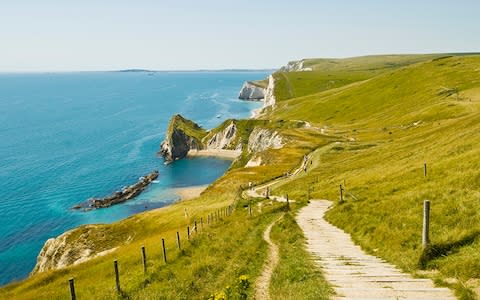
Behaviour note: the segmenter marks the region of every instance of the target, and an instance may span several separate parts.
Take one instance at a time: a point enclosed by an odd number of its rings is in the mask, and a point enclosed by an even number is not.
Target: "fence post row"
[[[207,224],[213,223],[214,219],[219,220],[223,212],[223,216],[230,216],[233,211],[233,207],[230,205],[224,209],[226,210],[218,210],[215,212],[207,215]],[[116,290],[119,294],[121,292],[120,277],[119,275],[118,260],[113,260],[114,266],[115,280]],[[144,245],[141,247],[141,251],[143,268],[145,275],[147,272],[147,263],[146,250]],[[76,295],[75,291],[74,278],[69,278],[69,286],[70,290],[71,300],[76,300]],[[165,239],[162,237],[162,245],[164,262],[167,263],[167,259],[165,243]],[[176,232],[177,243],[178,249],[181,250],[181,243],[179,231]],[[190,239],[190,228],[191,227],[187,226],[187,235],[189,241]],[[252,214],[252,208],[250,203],[249,205],[249,211],[250,217]],[[195,219],[194,224],[195,233],[197,231],[197,222]],[[203,216],[200,220],[201,228],[203,231]],[[427,224],[427,242],[428,240],[428,222]],[[428,210],[429,208],[429,203],[427,199],[425,203],[428,203]],[[287,196],[287,205],[288,203],[288,194]],[[425,218],[424,220],[424,228],[425,226]],[[428,214],[427,219],[428,221]],[[425,217],[425,211],[424,214]]]

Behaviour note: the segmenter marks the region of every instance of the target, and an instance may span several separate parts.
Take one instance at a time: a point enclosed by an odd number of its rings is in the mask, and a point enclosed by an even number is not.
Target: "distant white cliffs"
[[[274,106],[276,101],[274,93],[275,85],[275,79],[273,75],[269,75],[268,79],[260,81],[245,81],[239,93],[239,99],[251,101],[263,101],[263,108],[270,106]]]
[[[263,86],[260,85],[250,81],[245,81],[240,91],[239,96],[238,98],[244,100],[256,101],[260,101],[264,99],[265,94],[265,90]]]
[[[280,71],[285,72],[295,72],[308,71],[312,71],[312,68],[310,67],[305,67],[304,64],[305,60],[303,58],[302,60],[294,61],[289,61],[287,65],[280,68]]]

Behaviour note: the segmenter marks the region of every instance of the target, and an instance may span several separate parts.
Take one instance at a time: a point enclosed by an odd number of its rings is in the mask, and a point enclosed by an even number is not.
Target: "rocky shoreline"
[[[75,205],[72,209],[82,209],[86,211],[99,208],[104,208],[109,207],[116,204],[122,203],[128,200],[132,199],[137,196],[144,191],[146,187],[159,177],[159,173],[157,170],[155,170],[149,174],[145,176],[140,177],[137,183],[124,188],[120,191],[117,191],[110,195],[106,197],[102,198],[92,198],[82,203]]]

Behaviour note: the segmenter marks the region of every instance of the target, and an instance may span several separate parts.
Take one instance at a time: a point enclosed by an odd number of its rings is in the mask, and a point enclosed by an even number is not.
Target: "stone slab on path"
[[[332,299],[433,299],[437,300],[444,299],[456,299],[450,289],[435,287],[431,279],[416,279],[381,259],[367,254],[358,246],[354,244],[350,236],[342,230],[328,223],[324,218],[324,214],[331,207],[332,202],[325,200],[312,200],[309,205],[301,209],[296,219],[303,231],[307,240],[307,250],[315,256],[315,261],[323,271],[326,279],[331,283],[336,293]]]

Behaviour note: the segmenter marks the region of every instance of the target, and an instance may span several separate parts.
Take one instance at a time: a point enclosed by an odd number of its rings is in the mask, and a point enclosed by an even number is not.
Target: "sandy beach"
[[[195,186],[180,188],[176,188],[174,189],[176,194],[180,196],[181,200],[187,200],[195,198],[200,196],[200,194],[209,186],[207,185],[204,185],[200,186]]]
[[[218,149],[216,150],[190,150],[187,155],[187,157],[212,156],[225,158],[232,159],[233,159],[237,158],[241,153],[241,151],[233,150],[228,150]]]

